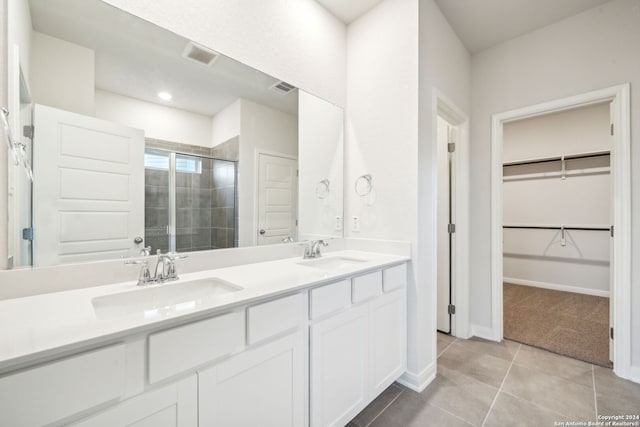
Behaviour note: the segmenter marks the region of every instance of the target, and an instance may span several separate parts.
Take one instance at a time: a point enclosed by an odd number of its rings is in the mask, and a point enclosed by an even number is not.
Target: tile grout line
[[[480,427],[484,427],[494,406],[510,372],[516,358],[523,344],[519,344],[518,348],[515,353],[507,371],[502,381],[487,413]]]
[[[591,365],[592,369],[592,380],[594,395],[594,403],[596,420],[598,419],[598,415],[597,398],[596,386],[595,375],[595,368],[593,364]]]
[[[453,340],[447,345],[443,351],[438,354],[437,357],[438,358],[448,350],[451,346],[453,344],[457,341],[458,338],[456,336]]]
[[[368,423],[367,423],[365,427],[368,427],[373,424],[373,423],[377,418],[381,416],[383,412],[391,406],[399,397],[403,392],[404,394],[404,390],[400,389],[400,391],[384,408]]]
[[[455,418],[456,418],[471,426],[476,426],[467,420],[456,414],[431,403],[425,402],[427,406],[430,406],[439,410],[443,411],[443,412],[448,414]]]
[[[532,401],[508,392],[503,391],[501,392],[515,399],[520,400],[527,403],[532,405],[541,410],[542,410],[553,413],[560,417],[569,418],[569,416],[562,414],[561,413],[557,411],[543,406],[537,403]]]

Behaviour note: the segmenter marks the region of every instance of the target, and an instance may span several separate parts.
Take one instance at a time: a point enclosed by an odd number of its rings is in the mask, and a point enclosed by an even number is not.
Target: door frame
[[[260,178],[260,172],[259,168],[260,162],[260,155],[265,155],[283,158],[298,161],[297,155],[286,154],[281,152],[266,150],[257,147],[254,151],[254,166],[255,175],[253,197],[253,227],[252,238],[253,246],[258,246],[258,237],[257,232],[259,225],[259,200]],[[295,210],[296,220],[298,219],[298,182],[297,178],[295,183],[296,203],[296,212]],[[296,239],[298,234],[296,225]]]
[[[453,178],[456,187],[453,204],[455,208],[455,221],[456,227],[453,252],[454,266],[452,270],[452,302],[455,306],[455,314],[451,318],[451,335],[465,339],[470,337],[469,310],[469,188],[469,117],[440,91],[434,87],[432,103],[433,118],[432,123],[432,141],[437,141],[437,120],[439,115],[458,129],[458,138],[455,151],[455,174]],[[437,144],[433,143],[432,151],[432,169],[436,175],[434,182],[438,182],[438,173]],[[432,276],[436,290],[433,306],[434,325],[437,325],[437,269],[433,271]],[[438,250],[437,239],[434,239],[433,247],[434,259],[434,265],[437,265]],[[433,223],[433,235],[437,236],[438,220]],[[434,217],[437,218],[437,205],[434,205]]]
[[[631,163],[630,146],[630,85],[627,83],[504,112],[492,115],[491,150],[491,261],[492,324],[489,338],[500,342],[503,338],[503,191],[502,187],[503,177],[502,165],[503,125],[509,122],[572,109],[604,102],[612,102],[612,123],[615,129],[611,154],[611,166],[613,189],[613,213],[612,222],[615,232],[615,237],[612,242],[614,257],[611,261],[612,276],[613,280],[610,285],[612,302],[614,313],[612,317],[616,337],[613,341],[614,359],[614,371],[618,376],[630,378],[631,310]]]

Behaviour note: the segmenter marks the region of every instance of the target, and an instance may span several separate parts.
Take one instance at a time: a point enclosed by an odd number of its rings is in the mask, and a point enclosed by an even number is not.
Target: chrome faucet
[[[140,286],[144,286],[178,280],[178,277],[175,265],[175,260],[182,259],[189,257],[186,255],[180,255],[176,253],[170,253],[162,254],[158,248],[157,255],[157,262],[154,275],[151,276],[148,260],[133,260],[125,261],[125,265],[140,265],[141,269],[137,285]]]
[[[162,254],[160,248],[157,251],[158,260],[156,265],[155,276],[156,281],[161,282],[171,281],[178,280],[177,272],[175,265],[175,261],[179,259],[183,259],[189,257],[186,255],[180,255],[176,253],[170,253]]]
[[[306,243],[304,252],[303,259],[318,258],[322,256],[320,249],[321,249],[321,245],[326,247],[329,244],[325,240],[319,239],[321,240],[313,240]]]

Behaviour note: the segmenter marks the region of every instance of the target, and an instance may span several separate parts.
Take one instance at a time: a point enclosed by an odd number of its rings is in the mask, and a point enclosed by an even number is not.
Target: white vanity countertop
[[[0,301],[0,372],[38,362],[82,348],[114,341],[125,336],[170,326],[174,323],[181,323],[250,303],[376,269],[409,261],[408,257],[360,251],[340,251],[327,254],[320,259],[326,260],[343,257],[361,260],[331,270],[301,265],[306,262],[299,257],[191,273],[180,275],[179,281],[146,287],[138,287],[135,281]],[[178,287],[186,282],[207,278],[216,278],[241,287],[241,290],[213,297],[205,295],[206,289],[199,294],[163,308],[152,307],[146,310],[132,310],[128,314],[120,311],[118,306],[99,312],[94,307],[94,298],[125,292],[145,292],[162,287]],[[147,298],[138,298],[133,297],[124,300],[144,300],[147,305]]]

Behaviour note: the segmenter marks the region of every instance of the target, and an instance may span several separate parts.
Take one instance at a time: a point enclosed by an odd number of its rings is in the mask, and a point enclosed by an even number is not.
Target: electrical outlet
[[[360,220],[359,216],[353,216],[352,219],[352,232],[360,232]]]
[[[342,229],[342,217],[338,215],[335,218],[335,230],[337,231],[341,231]]]

